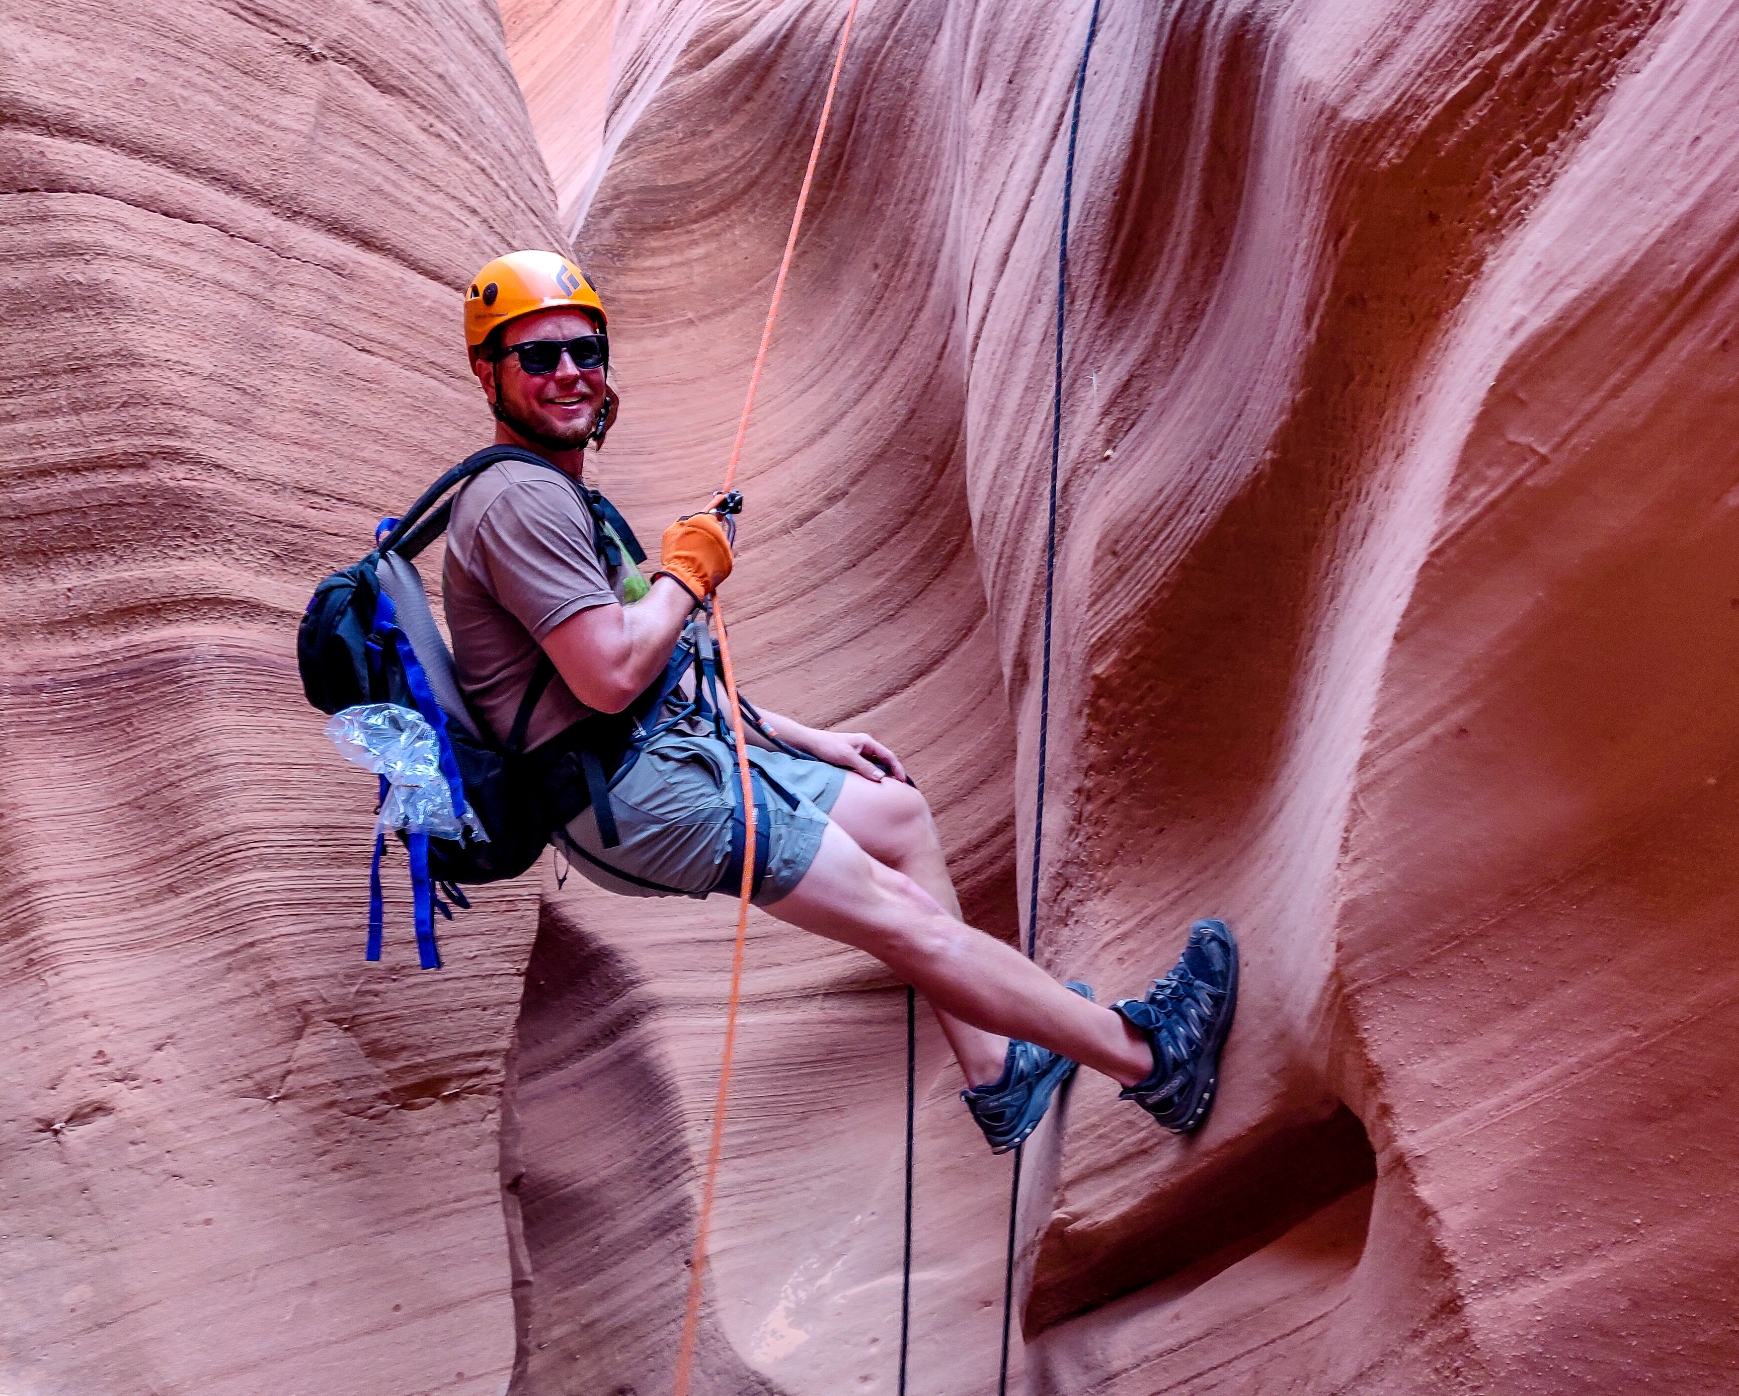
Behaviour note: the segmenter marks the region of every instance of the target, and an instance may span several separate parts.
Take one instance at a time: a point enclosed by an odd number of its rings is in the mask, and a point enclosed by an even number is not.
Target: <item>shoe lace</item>
[[[1168,1087],[1174,1085],[1178,1076],[1194,1059],[1206,1039],[1206,1029],[1218,1000],[1224,997],[1224,991],[1178,967],[1153,984],[1144,1001],[1157,1011],[1153,1029]]]

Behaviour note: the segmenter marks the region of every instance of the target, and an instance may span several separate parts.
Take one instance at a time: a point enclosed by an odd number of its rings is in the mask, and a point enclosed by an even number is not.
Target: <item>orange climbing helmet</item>
[[[517,317],[545,308],[579,308],[593,318],[601,331],[607,328],[607,316],[598,294],[579,267],[561,255],[547,251],[529,250],[513,252],[492,260],[479,270],[467,287],[464,306],[466,345],[473,354],[495,328]]]

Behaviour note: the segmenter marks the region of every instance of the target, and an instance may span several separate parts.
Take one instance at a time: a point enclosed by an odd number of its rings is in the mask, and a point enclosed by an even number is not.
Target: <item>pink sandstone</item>
[[[1208,1130],[1178,1142],[1087,1079],[1027,1151],[1012,1389],[1043,1396],[1272,1392],[1726,1392],[1734,1362],[1739,956],[1733,936],[1739,633],[1738,303],[1739,16],[1717,3],[1134,5],[1104,0],[1081,125],[1073,232],[1040,959],[1119,995],[1167,967],[1190,917],[1224,914],[1244,941],[1244,999]],[[1,1092],[0,1389],[40,1396],[658,1393],[669,1388],[718,1059],[731,907],[612,899],[546,865],[442,928],[449,969],[418,974],[401,893],[382,966],[360,961],[370,819],[366,780],[339,764],[297,689],[290,636],[309,587],[488,428],[457,348],[456,288],[496,250],[571,241],[610,304],[624,411],[597,478],[646,534],[706,496],[722,470],[844,5],[603,0],[225,5],[118,3],[19,10],[3,22],[7,360],[0,786],[7,799],[2,998],[13,1044]],[[1013,935],[1033,823],[1056,251],[1068,98],[1091,7],[864,2],[745,460],[744,556],[727,593],[749,690],[808,719],[865,724],[902,751],[935,805],[972,920]],[[900,1265],[903,991],[870,961],[755,918],[696,1393],[893,1392]],[[921,1025],[913,1396],[994,1392],[1009,1163],[986,1155],[930,1022]]]

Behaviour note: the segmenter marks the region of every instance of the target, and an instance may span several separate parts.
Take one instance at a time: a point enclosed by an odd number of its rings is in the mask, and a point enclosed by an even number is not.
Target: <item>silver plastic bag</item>
[[[423,832],[438,838],[485,841],[489,838],[475,812],[467,808],[462,819],[455,817],[451,788],[440,769],[438,740],[431,725],[416,711],[395,704],[377,703],[351,706],[333,715],[324,729],[343,757],[386,779],[390,785],[377,822],[377,829]]]

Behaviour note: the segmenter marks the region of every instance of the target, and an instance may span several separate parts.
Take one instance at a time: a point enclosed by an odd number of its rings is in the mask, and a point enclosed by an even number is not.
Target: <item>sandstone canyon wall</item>
[[[1178,1142],[1087,1079],[1027,1149],[1013,1389],[1054,1396],[1211,1392],[1722,1392],[1731,1385],[1739,991],[1732,864],[1739,643],[1739,352],[1733,349],[1739,10],[1717,3],[1101,3],[1076,170],[1040,959],[1119,995],[1166,968],[1192,915],[1227,915],[1244,942],[1244,997],[1208,1130]],[[455,287],[501,245],[574,243],[610,305],[624,410],[598,479],[646,534],[713,487],[729,444],[844,6],[784,1],[513,0],[505,6],[326,4],[63,5],[8,13],[0,59],[7,301],[4,717],[6,1022],[0,1391],[645,1394],[669,1387],[722,1023],[730,908],[614,899],[554,873],[488,892],[443,935],[449,969],[417,974],[400,904],[381,967],[360,963],[368,800],[299,698],[288,638],[309,584],[484,428],[455,349]],[[1011,935],[1034,817],[1056,249],[1069,95],[1092,7],[864,0],[748,450],[735,632],[745,683],[775,709],[871,727],[903,753],[935,805],[971,919]],[[755,918],[697,1392],[893,1392],[900,1274],[903,992],[867,961]],[[959,1076],[921,1023],[912,1393],[994,1392],[1008,1178],[954,1100]]]
[[[1042,959],[1118,993],[1164,967],[1188,918],[1216,910],[1244,929],[1245,991],[1216,1118],[1199,1140],[1164,1140],[1098,1081],[1077,1084],[1065,1132],[1043,1137],[1023,1219],[1023,1385],[1032,1392],[1724,1389],[1733,1229],[1720,1160],[1733,1144],[1730,796],[1738,570],[1733,563],[1733,87],[1739,16],[1726,5],[1104,4],[1082,112],[1072,250]],[[897,667],[939,623],[909,548],[915,522],[963,508],[1017,740],[1011,782],[1022,849],[1033,826],[1054,278],[1068,95],[1092,8],[886,4],[864,8],[749,453],[751,665],[777,693],[884,694],[855,667],[866,651]],[[551,165],[579,249],[615,298],[642,428],[606,471],[668,507],[714,480],[797,184],[843,5],[618,6],[609,104],[591,165]],[[781,1391],[887,1390],[895,1273],[897,1004],[883,1001],[878,1061],[848,1066],[875,1081],[880,1117],[850,1120],[793,1046],[786,941],[769,932],[746,1050],[778,1071],[738,1095],[714,1307],[732,1348]],[[992,1391],[1005,1168],[981,1157],[950,1098],[956,1076],[929,1056],[920,1154],[913,1390]],[[544,148],[570,150],[595,109],[536,62],[537,30],[508,7],[509,37]],[[992,708],[977,660],[969,715],[890,698],[876,714],[930,779],[925,734],[957,751]],[[653,948],[601,906],[574,929],[669,984],[690,947]],[[944,827],[1023,872],[983,809],[943,788]],[[541,1065],[520,1094],[532,1129],[580,1126]],[[589,1048],[548,1000],[523,1025],[578,1072]],[[569,1230],[531,1207],[528,1240],[578,1259]],[[846,655],[840,687],[817,677],[817,616]],[[979,593],[951,586],[947,614],[975,626]],[[996,768],[1002,740],[987,732],[973,759]],[[583,1345],[581,1319],[543,1340]]]
[[[292,636],[312,580],[357,556],[372,527],[486,432],[458,345],[455,288],[501,244],[559,239],[556,207],[491,10],[471,4],[121,3],[7,6],[0,28],[0,216],[5,224],[1,677],[5,877],[0,998],[7,1042],[0,1115],[6,1217],[0,1248],[0,1390],[23,1396],[500,1391],[514,1358],[510,1273],[497,1185],[499,1083],[536,916],[535,885],[486,889],[438,975],[416,972],[404,896],[392,905],[386,963],[362,963],[371,818],[365,778],[336,762],[295,676]]]

